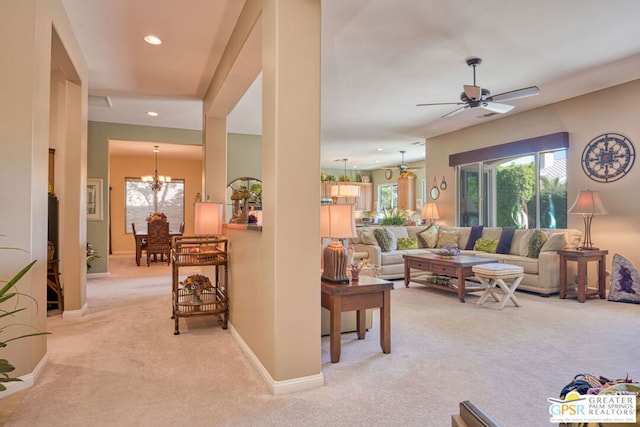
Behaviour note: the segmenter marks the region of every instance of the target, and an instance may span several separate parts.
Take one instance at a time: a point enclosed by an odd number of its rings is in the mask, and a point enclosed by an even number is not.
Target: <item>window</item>
[[[135,223],[136,229],[141,232],[147,230],[146,217],[154,212],[155,199],[157,196],[157,210],[165,214],[170,225],[170,233],[178,233],[180,226],[184,221],[184,180],[180,179],[173,179],[171,182],[163,184],[160,190],[156,192],[153,191],[148,183],[142,182],[140,178],[125,178],[125,233],[132,233],[131,223]]]
[[[483,161],[467,165],[458,166],[458,175],[460,184],[458,201],[460,226],[468,226],[483,224],[489,226],[515,226],[519,228],[566,228],[566,150],[562,149],[493,160]]]
[[[378,186],[378,204],[377,202],[378,217],[382,217],[382,212],[385,210],[396,208],[398,207],[398,188],[397,184],[387,184]]]

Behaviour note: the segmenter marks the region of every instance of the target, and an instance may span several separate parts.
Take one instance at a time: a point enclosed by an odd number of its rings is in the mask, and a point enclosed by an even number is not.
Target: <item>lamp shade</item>
[[[335,185],[331,187],[331,197],[359,197],[359,190],[358,186],[352,185]]]
[[[345,204],[343,205],[321,205],[320,226],[321,237],[327,237],[335,239],[356,237],[355,218],[355,205]]]
[[[574,203],[568,211],[568,213],[574,214],[593,215],[603,215],[608,213],[606,209],[600,200],[598,192],[589,190],[581,190],[579,193]]]
[[[424,219],[439,219],[439,215],[437,205],[435,202],[427,202],[429,203],[424,203],[421,214],[421,218]]]
[[[195,202],[195,212],[194,231],[196,234],[207,235],[214,235],[221,234],[222,230],[223,204],[219,203],[203,202]]]

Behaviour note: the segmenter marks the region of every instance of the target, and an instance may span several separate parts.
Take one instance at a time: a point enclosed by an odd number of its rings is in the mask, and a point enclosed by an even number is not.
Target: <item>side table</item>
[[[341,336],[340,332],[341,318],[341,313],[347,311],[357,311],[357,333],[358,339],[364,339],[366,330],[366,309],[375,308],[380,308],[380,343],[383,353],[390,353],[391,349],[390,338],[390,292],[393,288],[393,282],[368,276],[360,276],[360,280],[353,280],[348,284],[335,284],[321,280],[321,306],[330,311],[330,340],[331,362],[338,363],[340,359],[341,347]]]
[[[569,295],[573,296],[577,294],[578,301],[583,304],[588,296],[598,295],[602,299],[606,299],[606,274],[605,265],[607,250],[559,250],[560,274],[560,285],[559,298],[564,299]],[[567,291],[567,261],[573,261],[577,262],[578,272],[577,291]],[[598,263],[598,285],[597,289],[592,289],[588,288],[587,277],[587,262],[594,261]]]

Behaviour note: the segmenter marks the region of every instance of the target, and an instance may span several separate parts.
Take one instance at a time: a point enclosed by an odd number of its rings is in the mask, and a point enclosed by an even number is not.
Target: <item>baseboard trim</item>
[[[109,277],[109,272],[101,272],[97,273],[87,273],[87,279],[100,278]]]
[[[44,369],[48,363],[48,354],[45,355],[36,366],[33,372],[23,375],[18,378],[23,381],[17,382],[13,382],[3,383],[7,389],[4,392],[0,393],[0,399],[4,398],[21,391],[32,387],[38,379],[42,373]]]
[[[280,395],[305,391],[318,388],[324,386],[324,377],[322,373],[304,377],[300,377],[282,381],[275,381],[268,372],[257,357],[235,329],[231,323],[228,323],[228,327],[232,336],[237,343],[248,358],[250,362],[256,369],[269,388],[272,394],[276,395]]]
[[[80,318],[84,316],[88,310],[88,304],[85,302],[81,309],[77,310],[65,310],[62,314],[63,319],[76,319]]]

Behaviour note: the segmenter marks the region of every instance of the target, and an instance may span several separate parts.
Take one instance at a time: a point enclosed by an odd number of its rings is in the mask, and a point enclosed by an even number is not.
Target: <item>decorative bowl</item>
[[[432,252],[435,254],[443,258],[451,258],[451,257],[460,255],[460,249],[456,247],[444,247]]]

